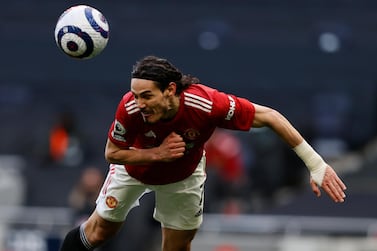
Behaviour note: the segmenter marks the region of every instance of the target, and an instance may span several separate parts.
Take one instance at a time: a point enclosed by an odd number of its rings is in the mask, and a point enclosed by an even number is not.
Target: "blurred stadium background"
[[[102,155],[108,128],[121,95],[128,90],[131,67],[135,61],[149,53],[168,58],[184,72],[197,76],[206,84],[250,99],[255,102],[275,107],[287,116],[313,145],[336,169],[348,185],[348,198],[343,205],[334,204],[325,197],[315,198],[309,190],[307,173],[302,163],[269,130],[260,130],[250,133],[225,132],[231,149],[238,145],[238,162],[227,162],[243,169],[231,178],[221,171],[221,163],[213,162],[209,168],[209,180],[204,224],[193,244],[193,250],[207,251],[280,251],[311,250],[373,251],[377,250],[377,35],[377,2],[373,0],[327,0],[287,1],[261,0],[227,1],[223,0],[159,1],[91,1],[86,3],[101,10],[110,24],[110,40],[104,52],[95,59],[84,61],[69,59],[56,47],[53,34],[57,18],[68,6],[84,3],[76,1],[19,0],[3,3],[0,18],[0,27],[2,55],[0,62],[0,251],[56,251],[65,232],[90,212],[98,184],[107,167]],[[120,234],[102,250],[159,250],[159,226],[152,219],[153,197],[146,196],[141,207],[133,211]],[[93,168],[100,172],[85,176],[85,171]]]

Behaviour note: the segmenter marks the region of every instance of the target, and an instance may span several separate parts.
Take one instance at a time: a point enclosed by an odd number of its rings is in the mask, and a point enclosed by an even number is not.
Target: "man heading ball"
[[[202,222],[204,187],[206,177],[205,170],[205,156],[204,145],[217,127],[235,130],[248,131],[253,128],[270,127],[304,161],[311,174],[311,186],[314,193],[320,197],[322,188],[334,202],[344,202],[346,186],[335,172],[305,140],[284,116],[274,109],[254,103],[246,99],[222,92],[201,84],[198,78],[182,74],[175,66],[165,59],[153,56],[147,56],[136,63],[133,69],[130,90],[121,98],[108,134],[105,156],[110,164],[109,172],[97,200],[97,207],[87,221],[67,234],[62,245],[61,251],[91,250],[99,246],[117,233],[130,210],[138,205],[140,197],[146,192],[154,191],[156,200],[154,218],[161,223],[162,233],[162,251],[189,251],[193,239]]]

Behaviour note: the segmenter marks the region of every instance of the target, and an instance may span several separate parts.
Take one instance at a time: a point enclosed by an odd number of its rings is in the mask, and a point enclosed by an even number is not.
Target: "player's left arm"
[[[287,119],[279,112],[271,108],[262,105],[254,104],[255,110],[254,120],[252,126],[257,128],[266,126],[270,128],[283,140],[289,145],[304,162],[310,171],[311,179],[310,183],[313,191],[317,196],[321,195],[319,187],[321,187],[329,196],[334,202],[344,202],[346,186],[338,176],[331,166],[326,163],[322,158],[305,140],[302,136]]]

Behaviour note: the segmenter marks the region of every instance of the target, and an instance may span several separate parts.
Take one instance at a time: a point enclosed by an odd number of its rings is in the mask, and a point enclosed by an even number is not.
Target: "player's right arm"
[[[176,133],[172,132],[164,140],[160,146],[146,149],[141,149],[132,147],[124,149],[120,147],[114,143],[108,138],[105,149],[105,157],[108,162],[114,164],[133,164],[131,165],[146,164],[156,162],[169,162],[181,157],[184,155],[185,147],[185,143],[182,137]]]

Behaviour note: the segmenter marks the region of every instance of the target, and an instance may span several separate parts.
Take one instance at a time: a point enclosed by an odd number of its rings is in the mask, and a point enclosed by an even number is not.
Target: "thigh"
[[[202,222],[203,207],[204,199],[204,183],[206,179],[205,170],[205,158],[203,157],[194,173],[191,176],[184,180],[176,183],[159,186],[154,186],[156,197],[156,206],[154,216],[155,219],[161,222],[162,227],[177,230],[191,230],[199,228]]]
[[[120,222],[124,221],[127,215],[131,209],[139,205],[139,200],[143,195],[145,193],[149,191],[145,186],[145,185],[128,175],[123,165],[110,165],[109,171],[96,202],[97,204],[96,211],[101,218],[113,222]]]

